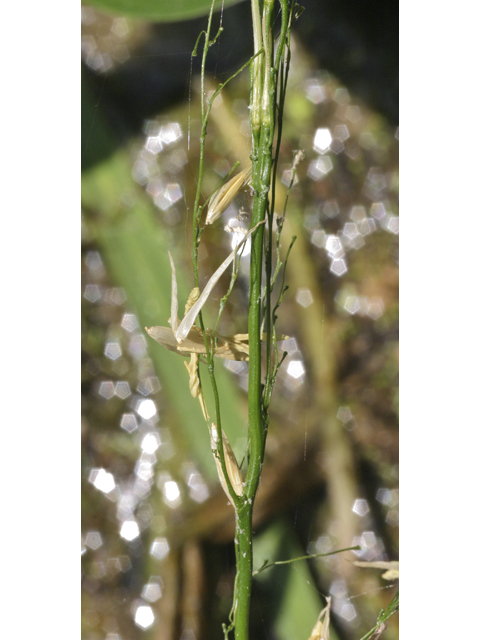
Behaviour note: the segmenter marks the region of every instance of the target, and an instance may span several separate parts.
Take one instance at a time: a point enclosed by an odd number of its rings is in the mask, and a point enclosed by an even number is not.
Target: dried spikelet
[[[296,169],[300,162],[304,160],[305,156],[305,154],[304,150],[298,150],[295,155],[293,164],[292,169]]]
[[[196,327],[192,327],[186,339],[178,343],[172,330],[170,327],[154,326],[156,327],[146,327],[145,329],[149,336],[167,349],[184,356],[194,353],[205,355],[206,353],[205,343],[200,328]],[[227,337],[215,334],[216,344],[213,355],[220,358],[239,361],[248,361],[249,357],[248,334],[238,334]],[[239,340],[239,337],[246,336],[246,341]],[[211,332],[206,330],[207,335],[210,336]]]
[[[252,169],[251,164],[249,167],[243,170],[218,189],[218,190],[211,200],[209,206],[205,222],[206,225],[211,224],[221,216],[238,193],[241,188],[249,182],[251,178]]]
[[[194,304],[198,299],[200,294],[200,290],[198,287],[194,287],[190,293],[186,303],[185,308],[184,315],[188,313],[188,312]]]
[[[371,562],[359,561],[355,561],[354,564],[359,567],[374,568],[386,570],[382,575],[382,578],[386,580],[395,580],[399,578],[399,561],[375,561]]]
[[[240,236],[242,236],[246,233],[246,229],[245,228],[238,225],[235,226],[227,225],[224,228],[225,231],[232,234],[236,234]]]
[[[327,603],[326,606],[320,613],[316,623],[308,640],[329,640],[330,609],[331,603],[331,597],[327,597],[326,600]]]
[[[186,367],[189,374],[189,386],[192,397],[198,397],[200,390],[200,382],[198,374],[198,353],[191,353],[190,362],[184,361]]]
[[[224,431],[222,429],[222,438],[225,462],[226,469],[231,483],[234,490],[237,495],[242,495],[243,491],[243,479],[234,453]],[[220,460],[218,456],[214,455],[220,482],[224,491],[228,498],[230,498],[230,494],[228,488],[223,472]],[[219,440],[216,425],[212,423],[211,432],[211,445],[214,450],[218,448]]]
[[[178,343],[171,328],[167,327],[156,326],[145,328],[149,336],[164,347],[181,355],[186,356],[193,353],[204,355],[206,354],[206,348],[200,328],[193,326],[190,331],[186,339]],[[238,361],[248,361],[249,357],[249,346],[248,342],[249,338],[248,334],[236,334],[232,336],[223,336],[219,334],[215,334],[216,344],[213,355],[220,358]],[[289,336],[279,335],[276,340],[286,340]],[[260,338],[266,341],[266,334],[262,333]],[[208,336],[211,336],[211,332],[207,328],[206,332]]]
[[[149,336],[164,347],[181,355],[186,356],[193,353],[204,355],[206,354],[205,343],[200,328],[193,326],[190,331],[186,339],[178,343],[171,328],[167,327],[156,326],[145,328]],[[220,358],[238,361],[249,361],[249,346],[248,342],[249,338],[248,334],[236,334],[232,336],[223,336],[219,334],[215,334],[215,339],[216,343],[213,355]],[[286,340],[289,336],[279,335],[276,340]],[[266,334],[261,333],[261,340],[266,340]],[[212,335],[208,328],[206,332],[208,336]]]

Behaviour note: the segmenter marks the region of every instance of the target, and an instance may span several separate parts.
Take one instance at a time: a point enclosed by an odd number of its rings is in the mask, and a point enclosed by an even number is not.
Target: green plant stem
[[[261,353],[261,322],[262,294],[261,290],[263,261],[264,228],[262,224],[252,236],[251,249],[248,327],[249,339],[249,381],[248,404],[249,429],[248,442],[250,457],[246,480],[246,495],[253,502],[258,485],[264,453],[263,423],[262,414]],[[272,161],[272,146],[274,122],[268,118],[261,123],[259,144],[257,148],[254,138],[252,152],[252,173],[254,192],[254,198],[252,218],[252,227],[265,219],[271,177]],[[267,0],[264,4],[264,33],[269,33],[271,29],[271,18],[274,0]],[[265,55],[268,69],[271,63],[271,52],[268,42],[269,38],[265,38]],[[262,116],[270,115],[269,106],[262,102]],[[266,73],[265,83],[274,84],[274,77]],[[275,92],[265,92],[271,98]]]
[[[274,62],[272,29],[275,0],[263,0],[263,19],[260,20],[260,0],[252,0],[252,17],[255,49],[251,67],[252,182],[254,190],[254,200],[251,227],[258,226],[251,238],[250,279],[248,324],[249,344],[248,439],[248,466],[242,495],[238,496],[234,493],[226,468],[223,448],[219,398],[215,379],[212,343],[207,338],[201,312],[198,318],[205,342],[208,371],[214,395],[218,440],[218,456],[235,511],[236,519],[235,543],[237,566],[233,604],[229,629],[224,626],[226,638],[233,626],[236,640],[248,640],[249,615],[252,583],[252,517],[254,500],[258,487],[263,463],[268,419],[263,397],[261,328],[262,322],[262,274],[264,266],[264,223],[268,217],[268,225],[265,268],[267,272],[266,303],[267,350],[271,349],[273,323],[271,316],[271,277],[273,209],[268,209],[268,198],[271,186],[273,161],[272,152],[276,121],[278,71],[284,53],[288,29],[288,0],[280,0],[282,21],[276,56]],[[204,150],[208,117],[214,99],[224,85],[219,86],[205,108],[205,62],[208,48],[213,44],[221,31],[222,26],[213,42],[210,38],[214,0],[209,14],[202,59],[201,86],[202,104],[201,108],[202,124],[200,148],[199,175],[193,215],[193,262],[195,283],[198,287],[198,245],[203,230],[199,222],[202,209],[199,205],[203,170]],[[271,386],[270,353],[268,359],[267,386]],[[284,89],[282,85],[281,98],[283,103]],[[195,56],[200,37],[194,51]],[[279,108],[281,118],[282,103]]]
[[[224,28],[220,26],[216,36],[210,41],[213,11],[216,0],[212,0],[206,31],[202,32],[198,38],[192,55],[197,55],[197,51],[200,40],[203,34],[204,40],[201,68],[201,108],[202,130],[200,138],[200,151],[198,180],[193,213],[193,246],[192,255],[195,287],[199,287],[198,262],[198,247],[202,232],[200,225],[200,218],[202,210],[200,203],[201,188],[203,175],[203,168],[208,119],[214,100],[227,83],[234,78],[249,65],[251,61],[246,63],[227,80],[218,86],[205,107],[205,73],[206,59],[209,47],[213,45]],[[215,375],[214,351],[213,347],[214,335],[209,339],[205,330],[202,312],[199,312],[198,318],[203,337],[206,350],[206,356],[208,367],[208,373],[214,397],[215,409],[215,421],[217,429],[218,445],[214,455],[218,456],[225,481],[227,485],[233,505],[237,508],[241,502],[234,490],[227,472],[223,443],[223,434],[221,422],[220,402]],[[261,52],[256,52],[254,58],[259,56]],[[200,371],[198,373],[199,380],[201,385]]]
[[[247,499],[241,507],[236,509],[236,529],[235,534],[236,556],[237,571],[235,587],[234,602],[235,640],[248,640],[249,634],[249,616],[251,595],[253,562],[252,545],[252,523],[253,499],[250,503]]]
[[[265,442],[262,414],[261,355],[260,331],[261,327],[261,284],[263,249],[263,226],[262,224],[252,236],[251,251],[249,307],[248,323],[249,343],[248,436],[249,461],[245,485],[243,505],[236,509],[236,541],[237,575],[234,599],[235,617],[235,640],[248,640],[248,630],[253,561],[252,550],[252,522],[253,504],[259,481],[263,462]],[[257,188],[254,204],[253,225],[264,219],[268,188],[266,190]],[[259,153],[259,165],[266,168],[261,175],[270,177],[271,157],[267,148],[263,147]],[[265,181],[259,183],[264,187]]]
[[[208,19],[207,30],[199,35],[192,55],[196,55],[201,36],[204,35],[204,43],[201,67],[201,108],[202,130],[200,142],[199,175],[193,213],[193,248],[192,255],[195,286],[199,286],[198,265],[198,247],[201,235],[200,222],[201,209],[199,205],[201,190],[205,145],[207,130],[208,114],[214,99],[210,100],[206,113],[205,104],[205,73],[206,59],[209,47],[214,43],[222,31],[222,27],[220,27],[216,37],[211,42],[210,37],[213,12],[215,0],[212,1]],[[205,344],[208,367],[208,372],[213,392],[215,405],[215,419],[218,437],[218,446],[215,455],[218,455],[226,483],[231,495],[235,495],[227,472],[224,454],[219,396],[215,376],[213,351],[206,334],[202,313],[200,311],[198,318]],[[201,385],[200,371],[198,373],[199,380]]]
[[[248,632],[253,560],[252,551],[252,520],[253,506],[262,468],[265,449],[265,435],[267,420],[263,412],[261,370],[262,354],[261,343],[262,281],[264,238],[264,224],[252,235],[251,246],[248,326],[249,342],[248,434],[248,449],[249,459],[242,505],[236,509],[236,545],[237,573],[234,600],[235,640],[248,640]],[[275,127],[276,84],[278,75],[273,67],[272,27],[274,0],[265,0],[263,4],[263,19],[262,30],[265,67],[264,77],[259,71],[252,74],[254,85],[252,89],[252,180],[254,192],[252,227],[265,220],[272,177],[272,149]],[[256,53],[261,45],[259,41],[258,26],[259,5],[258,0],[252,0],[252,8]],[[282,31],[280,39],[280,51],[277,56],[282,54],[286,39],[287,21],[286,16],[287,0],[281,0],[282,16]],[[267,247],[267,264],[271,259],[271,245]],[[267,343],[269,347],[271,321],[269,317],[267,324],[269,336]],[[271,244],[271,231],[266,234]],[[270,301],[267,299],[267,308],[270,313]],[[261,101],[260,110],[257,100],[260,95]],[[267,298],[272,294],[268,286]],[[256,119],[260,111],[260,122]]]

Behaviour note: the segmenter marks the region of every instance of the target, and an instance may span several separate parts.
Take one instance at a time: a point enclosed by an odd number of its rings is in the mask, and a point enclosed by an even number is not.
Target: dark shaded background
[[[380,0],[344,1],[325,1],[305,0],[302,4],[306,9],[294,27],[304,46],[314,57],[319,68],[329,70],[359,98],[372,108],[385,116],[392,125],[398,125],[399,33],[398,22],[398,2],[384,2]],[[205,18],[199,18],[183,22],[152,25],[150,37],[135,51],[135,55],[109,74],[98,77],[87,68],[83,70],[96,97],[101,95],[104,106],[108,105],[110,121],[115,128],[119,145],[132,134],[139,133],[145,119],[187,98],[192,59],[191,55],[192,45],[205,25]],[[207,70],[221,79],[248,60],[253,45],[249,2],[242,2],[225,10],[223,21],[226,34],[211,51],[207,59]],[[94,160],[88,156],[92,149],[87,149],[82,156],[82,166],[86,167]],[[198,73],[200,69],[200,56],[193,58],[192,73]],[[83,125],[88,129],[90,121]]]

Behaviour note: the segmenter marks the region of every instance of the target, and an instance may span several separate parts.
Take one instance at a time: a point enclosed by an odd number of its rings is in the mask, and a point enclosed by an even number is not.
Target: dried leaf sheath
[[[236,494],[241,496],[243,492],[243,479],[236,458],[229,441],[224,431],[222,429],[222,439],[226,469],[228,474],[229,479]],[[215,460],[218,474],[221,485],[226,495],[230,500],[230,494],[227,483],[225,479],[219,458],[215,454]],[[212,423],[211,428],[211,442],[212,450],[218,449],[219,441],[218,434],[216,425]]]
[[[198,374],[198,357],[199,357],[197,353],[191,353],[190,362],[184,361],[184,364],[188,372],[189,376],[189,386],[192,397],[197,397],[201,394],[200,384],[200,380]]]
[[[171,316],[169,322],[174,332],[178,329],[179,322],[178,315],[178,291],[176,277],[176,272],[174,262],[170,252],[168,252],[171,267],[172,275],[172,282],[171,305]]]

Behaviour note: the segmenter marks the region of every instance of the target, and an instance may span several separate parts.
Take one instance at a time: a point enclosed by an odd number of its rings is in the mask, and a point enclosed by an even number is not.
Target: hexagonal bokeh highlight
[[[282,182],[285,186],[289,187],[292,182],[293,169],[285,169],[287,170],[283,171],[281,180]],[[293,181],[294,185],[298,183],[298,176],[295,174]]]
[[[370,215],[379,221],[383,219],[387,215],[386,210],[385,204],[382,202],[376,202],[371,205],[370,211]]]
[[[315,78],[311,78],[306,81],[305,86],[305,92],[307,97],[312,103],[317,104],[321,103],[327,99],[327,95],[325,90],[322,84]]]
[[[154,417],[157,413],[156,405],[153,400],[149,399],[142,399],[137,403],[136,410],[137,412],[143,419],[148,420]]]
[[[341,258],[345,253],[341,240],[339,237],[333,234],[326,235],[325,248],[327,252],[331,258]]]
[[[115,395],[115,386],[113,381],[102,381],[98,388],[98,394],[107,400],[111,398]]]
[[[105,356],[112,360],[117,360],[122,355],[122,351],[120,343],[116,342],[107,342],[105,346],[104,353]]]
[[[357,226],[355,223],[349,222],[344,225],[343,229],[343,233],[347,238],[352,239],[356,237],[359,233]]]
[[[354,105],[347,107],[346,113],[345,115],[347,119],[354,123],[361,119],[361,112],[359,107],[357,106],[352,106]]]
[[[179,139],[183,136],[181,125],[177,122],[171,122],[164,125],[160,128],[160,135],[165,144],[170,145]]]
[[[320,248],[324,248],[325,247],[326,239],[326,234],[324,230],[318,229],[312,233],[311,240],[312,244]]]
[[[166,186],[165,192],[165,196],[170,203],[174,203],[178,201],[183,198],[183,191],[179,183],[171,183]]]
[[[159,537],[154,540],[150,548],[150,553],[157,559],[161,560],[167,556],[170,550],[170,547],[167,539],[163,537]]]
[[[198,503],[202,503],[209,497],[210,493],[208,487],[199,472],[195,470],[188,475],[187,484],[189,488],[189,494],[191,499]]]
[[[336,125],[334,130],[333,137],[343,142],[347,139],[349,138],[350,134],[347,126],[343,124],[338,124],[340,125]]]
[[[391,216],[388,222],[387,226],[387,230],[395,234],[399,234],[399,217],[397,216]]]
[[[345,311],[346,310],[352,315],[356,314],[360,309],[360,304],[357,296],[348,296],[344,304]]]
[[[178,507],[181,503],[181,496],[180,489],[178,483],[173,480],[166,480],[161,487],[164,502],[169,506],[174,509]]]
[[[120,536],[126,540],[131,541],[138,537],[140,534],[138,523],[134,520],[127,520],[123,522],[120,532]]]
[[[88,268],[91,272],[96,273],[103,271],[103,263],[100,255],[98,251],[87,251],[85,258],[85,263]]]
[[[155,619],[152,608],[147,605],[141,605],[136,608],[134,618],[135,624],[142,629],[146,629],[150,627],[153,623]]]
[[[90,471],[89,480],[96,488],[104,493],[108,494],[115,489],[115,481],[113,475],[102,468],[95,468]]]
[[[145,148],[153,154],[157,154],[161,152],[163,148],[163,144],[161,139],[159,135],[155,136],[148,136],[145,143]]]
[[[305,368],[301,360],[292,360],[287,367],[287,374],[295,379],[297,379],[304,375],[305,371]]]
[[[152,603],[156,601],[161,598],[162,594],[162,588],[159,577],[158,580],[160,581],[152,580],[145,584],[142,590],[141,594],[144,599]]]
[[[138,321],[135,315],[131,313],[125,313],[122,318],[121,325],[125,330],[131,333],[132,332],[136,329],[138,328]]]
[[[340,209],[338,203],[336,199],[332,199],[326,201],[323,207],[322,213],[328,218],[332,218],[335,217],[340,213]]]
[[[334,98],[335,102],[336,102],[341,105],[346,104],[350,99],[349,93],[347,89],[343,87],[340,87],[335,90]]]
[[[382,298],[372,298],[369,303],[368,307],[367,314],[371,319],[376,320],[382,316],[384,312],[384,307]]]
[[[126,413],[122,415],[120,427],[129,433],[135,431],[138,427],[137,421],[135,415],[132,413]]]
[[[88,531],[85,537],[85,545],[89,547],[90,549],[95,550],[102,546],[103,542],[101,535],[98,531]]]
[[[345,603],[347,604],[343,604],[342,608],[339,614],[341,617],[348,621],[349,621],[353,620],[356,616],[357,614],[354,605],[353,605],[349,603]]]
[[[331,159],[328,155],[326,156],[322,156],[317,159],[312,161],[309,165],[308,169],[307,174],[312,180],[318,181],[324,178],[333,168],[333,164]]]
[[[100,289],[98,285],[92,284],[87,284],[84,291],[84,296],[89,302],[93,303],[98,302],[101,298],[101,294]]]
[[[131,395],[130,384],[126,381],[118,381],[115,385],[115,395],[121,399],[125,399]]]
[[[128,350],[131,356],[136,359],[141,359],[146,355],[147,349],[146,341],[145,337],[141,334],[134,334],[131,339],[129,345]]]
[[[303,307],[307,307],[313,303],[313,297],[311,291],[307,288],[297,289],[296,302]]]
[[[338,410],[337,415],[337,419],[341,421],[343,425],[344,424],[345,424],[351,420],[352,420],[353,416],[351,411],[349,407],[347,406],[341,406]]]
[[[148,432],[143,438],[141,443],[141,447],[144,453],[150,454],[154,454],[156,450],[157,450],[161,443],[160,437],[157,432]]]
[[[334,275],[339,276],[343,275],[348,271],[346,263],[344,259],[334,259],[331,264],[330,269],[330,270]]]
[[[135,475],[142,480],[147,481],[153,478],[154,472],[153,464],[146,461],[138,460],[135,467]]]
[[[316,151],[322,154],[326,153],[329,149],[332,142],[332,136],[330,130],[327,128],[320,128],[316,130],[314,138],[313,146]]]
[[[105,303],[113,305],[122,305],[126,300],[126,293],[123,287],[112,287],[114,288],[107,289],[105,293]]]
[[[363,499],[356,499],[352,508],[352,511],[361,517],[365,516],[369,511],[369,506],[367,500]]]

